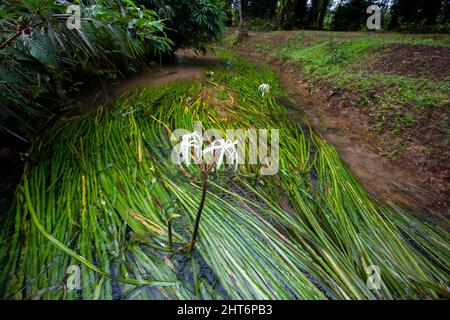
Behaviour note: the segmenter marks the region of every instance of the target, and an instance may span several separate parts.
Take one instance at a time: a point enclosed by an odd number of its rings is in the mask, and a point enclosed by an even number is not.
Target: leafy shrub
[[[222,33],[224,26],[222,21],[225,17],[218,0],[163,0],[159,1],[151,0],[141,0],[140,2],[153,9],[158,13],[160,17],[166,19],[167,33],[168,37],[173,40],[175,49],[181,49],[190,48],[200,52],[205,53],[213,48],[212,44],[221,39]]]
[[[73,4],[67,1],[56,3],[51,0],[5,0],[0,7],[0,101],[2,108],[0,118],[0,132],[16,135],[29,134],[37,127],[36,119],[55,114],[68,104],[69,93],[80,79],[91,78],[106,80],[135,71],[151,57],[155,58],[159,54],[171,51],[171,42],[164,34],[164,26],[155,12],[138,6],[131,0],[96,1],[94,5],[85,5],[80,1],[74,2],[80,6],[82,21],[80,29],[69,29],[66,22],[69,16],[66,12],[68,5]]]

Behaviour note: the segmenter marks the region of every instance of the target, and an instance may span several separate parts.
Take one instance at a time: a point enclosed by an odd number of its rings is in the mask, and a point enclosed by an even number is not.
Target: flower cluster
[[[215,140],[210,145],[203,149],[204,140],[201,134],[196,132],[183,135],[179,152],[179,157],[181,158],[181,162],[188,166],[193,159],[196,164],[201,163],[203,157],[212,160],[210,163],[216,163],[216,169],[219,169],[226,158],[230,167],[234,165],[234,170],[237,171],[238,161],[238,155],[236,147],[239,141],[234,141],[222,139]]]
[[[266,96],[264,95],[270,92],[270,86],[267,84],[264,83],[260,85],[258,89],[261,93],[262,91],[262,97]]]

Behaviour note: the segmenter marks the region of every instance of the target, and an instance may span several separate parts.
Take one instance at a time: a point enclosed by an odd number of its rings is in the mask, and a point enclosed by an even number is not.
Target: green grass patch
[[[424,108],[438,108],[448,113],[450,84],[450,79],[438,81],[425,78],[415,78],[398,75],[383,74],[371,69],[369,61],[376,60],[378,56],[387,50],[385,45],[392,44],[403,44],[433,46],[450,46],[450,37],[443,35],[380,34],[356,32],[327,32],[299,31],[297,32],[272,32],[259,34],[252,39],[255,48],[261,53],[268,54],[284,62],[298,64],[299,70],[312,82],[319,81],[334,89],[347,89],[357,94],[362,102],[361,108],[365,109],[374,124],[374,128],[379,132],[389,132],[393,136],[401,136],[402,131],[406,132],[415,124],[419,124]],[[437,131],[446,131],[447,127],[441,121],[433,125]]]

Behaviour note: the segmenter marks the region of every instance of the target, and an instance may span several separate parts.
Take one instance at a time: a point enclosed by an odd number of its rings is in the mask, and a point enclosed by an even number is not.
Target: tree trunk
[[[238,0],[238,6],[239,22],[238,35],[235,44],[242,42],[244,39],[248,37],[248,34],[244,27],[244,23],[242,9],[242,0]]]
[[[277,22],[277,28],[280,29],[287,30],[291,29],[295,26],[297,22],[303,18],[304,12],[306,8],[306,0],[286,0],[280,2],[280,5],[278,13]],[[304,8],[302,8],[302,3],[304,3]]]
[[[238,0],[238,6],[239,22],[239,29],[243,29],[244,25],[243,19],[242,4],[242,0]]]
[[[317,26],[318,10],[319,1],[321,0],[312,0],[311,9],[310,8],[309,19],[309,27],[313,28],[314,30]]]
[[[324,29],[323,28],[323,24],[326,13],[328,8],[329,2],[329,0],[322,0],[317,24],[317,28],[320,30]]]

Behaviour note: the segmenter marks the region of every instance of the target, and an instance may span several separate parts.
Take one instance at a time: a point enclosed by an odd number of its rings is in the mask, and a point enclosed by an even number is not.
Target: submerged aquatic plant
[[[256,88],[263,82],[277,89],[274,73],[234,59],[233,70],[215,69],[215,80],[208,82],[207,89],[219,88],[234,99],[224,107],[228,116],[227,121],[221,121],[215,101],[202,91],[204,84],[198,80],[182,81],[158,87],[137,88],[120,97],[114,104],[58,124],[46,132],[30,152],[30,162],[19,185],[11,214],[5,215],[0,234],[0,297],[5,298],[78,299],[80,295],[84,299],[393,299],[449,297],[450,236],[448,232],[393,205],[380,203],[368,194],[343,163],[332,146],[287,113],[286,109],[269,95],[263,98]],[[167,221],[177,213],[187,216],[188,224],[196,218],[203,186],[192,176],[198,174],[200,163],[185,171],[168,159],[173,149],[170,133],[177,128],[189,128],[200,118],[204,127],[217,128],[224,136],[228,128],[276,128],[280,130],[280,175],[260,177],[260,164],[240,164],[239,175],[230,179],[213,179],[213,173],[208,176],[208,191],[198,232],[202,240],[195,244],[196,253],[185,259],[167,252]],[[82,289],[78,291],[65,289],[66,269],[72,265],[80,265]],[[379,266],[382,285],[378,291],[367,287],[367,269],[371,266]],[[82,258],[110,275],[128,280],[139,281],[139,285],[121,282],[102,274],[80,262]],[[173,243],[188,243],[190,237],[173,230]],[[150,281],[160,287],[156,289],[142,283]],[[191,163],[196,151],[191,148]],[[214,149],[216,161],[220,153]]]
[[[222,139],[214,140],[209,146],[202,150],[203,142],[203,138],[200,133],[193,131],[195,132],[183,135],[180,149],[181,163],[188,165],[191,163],[191,159],[194,158],[195,163],[200,164],[200,175],[202,183],[202,191],[200,201],[195,220],[191,241],[184,247],[189,247],[188,251],[191,252],[195,245],[197,239],[200,220],[206,198],[207,186],[207,176],[214,168],[219,169],[224,161],[224,157],[228,162],[229,166],[235,165],[234,171],[237,171],[238,161],[238,156],[236,148],[238,141],[233,141]],[[211,161],[203,161],[208,158]],[[170,247],[171,245],[171,240],[169,239]],[[170,230],[168,234],[172,234]]]

